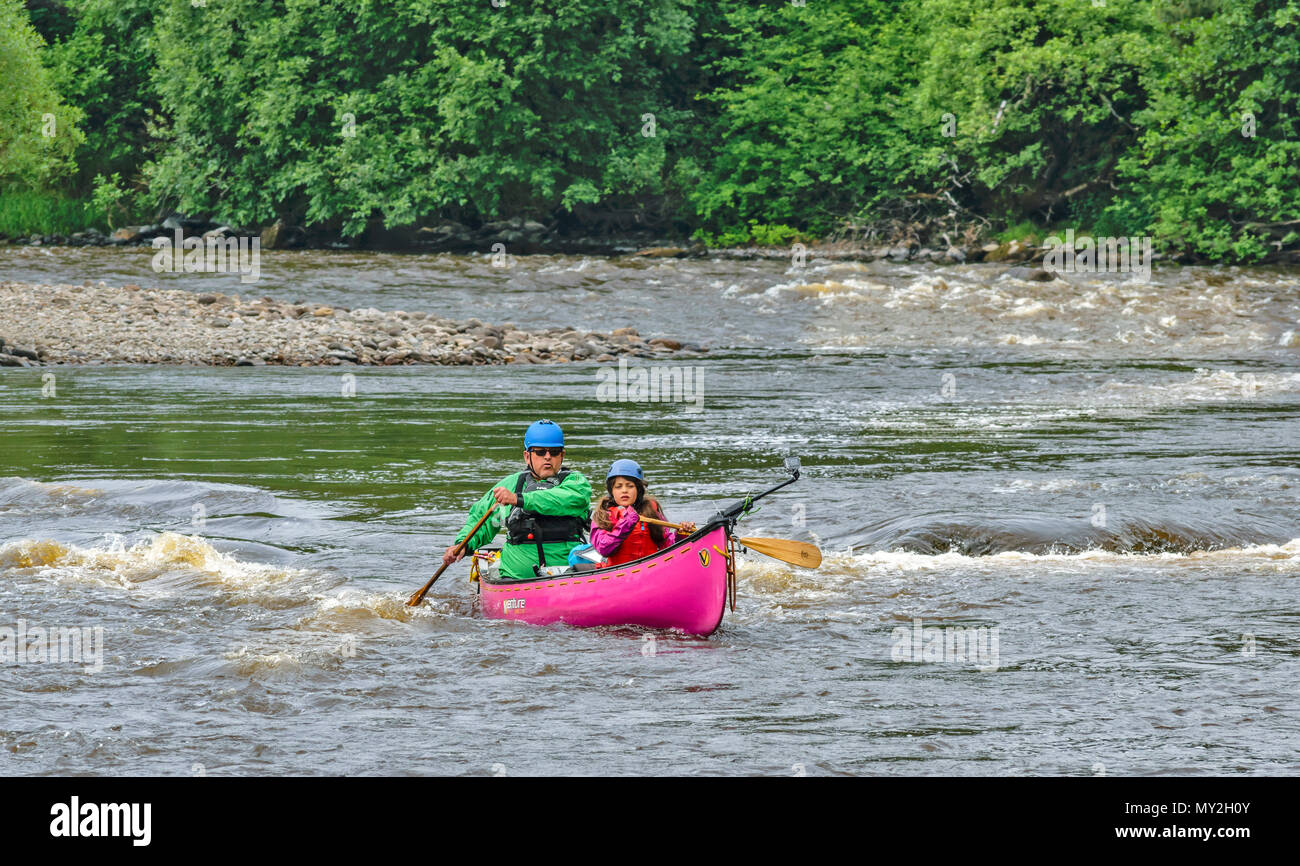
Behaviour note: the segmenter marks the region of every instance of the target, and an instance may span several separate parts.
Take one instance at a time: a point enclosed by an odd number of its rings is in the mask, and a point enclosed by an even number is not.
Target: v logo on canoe
[[[710,554],[708,549],[701,549],[699,552],[699,556],[702,566],[708,567],[710,560]]]

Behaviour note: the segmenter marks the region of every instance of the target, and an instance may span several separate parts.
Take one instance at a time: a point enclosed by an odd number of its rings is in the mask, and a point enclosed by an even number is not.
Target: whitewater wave
[[[260,592],[276,588],[296,588],[313,573],[304,570],[244,561],[216,549],[206,539],[172,532],[164,532],[127,547],[121,537],[113,537],[102,547],[87,547],[65,544],[49,539],[26,539],[0,544],[0,572],[28,572],[64,583],[76,583],[125,588],[139,588],[158,583],[166,590],[182,590],[205,586],[232,591],[236,596],[241,592]]]
[[[823,564],[817,571],[802,570],[756,554],[742,555],[737,569],[741,595],[773,596],[788,610],[820,603],[838,604],[843,601],[844,585],[861,580],[965,576],[1045,578],[1063,575],[1093,574],[1098,577],[1137,574],[1164,576],[1183,574],[1238,576],[1250,574],[1300,575],[1300,537],[1281,544],[1265,544],[1206,551],[1137,554],[1096,549],[1067,553],[1033,553],[1009,551],[986,555],[971,555],[959,552],[925,553],[902,550],[875,550],[867,551],[823,549]],[[870,611],[858,611],[856,617],[871,618]]]
[[[1195,402],[1243,401],[1257,399],[1273,399],[1284,396],[1300,394],[1300,373],[1286,373],[1216,370],[1197,368],[1188,378],[1158,383],[1138,383],[1110,380],[1084,398],[1092,402],[1155,405],[1173,405]]]
[[[961,266],[944,268],[876,270],[825,262],[761,291],[734,295],[758,307],[789,310],[791,305],[815,307],[821,314],[804,342],[829,350],[914,346],[1001,346],[1091,349],[1109,345],[1128,356],[1215,351],[1282,349],[1300,346],[1293,323],[1300,317],[1294,295],[1266,281],[1236,278],[1230,287],[1212,275],[1197,280],[1195,270],[1145,281],[1133,275],[1071,274],[1045,283],[1009,278],[992,266]]]
[[[408,594],[400,592],[373,592],[349,587],[327,596],[319,596],[314,599],[315,612],[300,623],[300,627],[320,628],[329,631],[347,632],[387,622],[408,623],[415,620],[430,620],[444,617],[454,612],[454,604],[426,595],[425,600],[417,607],[407,607]]]
[[[66,511],[79,510],[101,498],[106,493],[103,489],[81,486],[71,483],[43,482],[17,477],[0,478],[0,511],[15,510],[22,506],[38,505],[47,508],[52,505]]]

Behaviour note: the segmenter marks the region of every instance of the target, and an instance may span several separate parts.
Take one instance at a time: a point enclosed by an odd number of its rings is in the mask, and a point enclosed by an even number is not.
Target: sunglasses
[[[558,456],[562,455],[564,451],[564,447],[556,448],[534,447],[529,449],[531,454],[538,456]]]

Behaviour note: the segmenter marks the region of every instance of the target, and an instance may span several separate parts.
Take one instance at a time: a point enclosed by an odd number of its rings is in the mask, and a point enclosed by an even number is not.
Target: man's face
[[[526,462],[533,474],[540,478],[549,478],[560,471],[563,459],[563,448],[536,447],[526,450],[525,455]]]

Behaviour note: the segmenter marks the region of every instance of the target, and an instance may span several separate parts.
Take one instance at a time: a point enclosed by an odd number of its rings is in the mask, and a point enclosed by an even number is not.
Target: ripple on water
[[[612,323],[707,343],[705,412],[660,404],[592,405],[596,367],[356,370],[356,396],[340,399],[339,369],[58,368],[59,400],[41,398],[41,370],[5,373],[0,444],[0,605],[31,623],[106,626],[103,671],[50,663],[3,667],[27,714],[0,736],[14,772],[307,773],[717,773],[1088,773],[1098,763],[1110,773],[1295,771],[1295,583],[1300,555],[1295,433],[1297,300],[1293,272],[1170,269],[1146,281],[1079,278],[1038,285],[1001,277],[1001,266],[752,263],[524,257],[506,274],[481,258],[277,253],[264,258],[264,291],[275,297],[524,323],[607,331]],[[740,563],[738,608],[707,641],[630,629],[537,628],[479,618],[462,568],[446,575],[418,610],[404,606],[477,497],[520,459],[514,431],[541,413],[570,418],[574,463],[594,478],[618,456],[639,460],[674,518],[701,520],[745,491],[765,488],[783,450],[804,456],[805,480],[764,503],[765,535],[821,536],[826,561],[815,573],[747,554]],[[891,633],[921,618],[926,625],[1000,628],[999,669],[892,658]],[[50,279],[133,271],[119,282],[151,282],[147,251],[39,255]],[[193,505],[207,507],[206,538],[191,535]],[[806,522],[791,530],[792,506],[804,507]],[[27,254],[0,250],[21,271]]]

